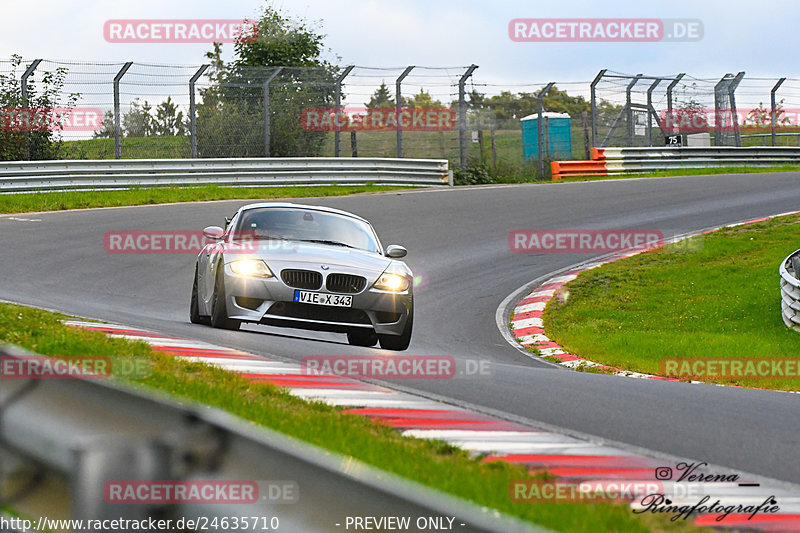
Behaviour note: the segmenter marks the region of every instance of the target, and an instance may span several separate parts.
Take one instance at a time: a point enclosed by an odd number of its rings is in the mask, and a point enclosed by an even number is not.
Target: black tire
[[[210,325],[211,321],[209,316],[200,315],[198,301],[198,278],[197,265],[195,270],[190,303],[190,319],[191,323],[197,324]]]
[[[378,335],[381,348],[389,350],[400,351],[406,350],[409,346],[413,327],[413,310],[407,320],[403,332],[399,335]]]
[[[224,267],[221,262],[218,266],[212,303],[211,325],[216,328],[234,330],[238,330],[241,324],[239,321],[231,319],[227,316],[225,288],[224,287]]]
[[[378,337],[373,329],[360,328],[356,329],[353,329],[347,332],[347,338],[350,345],[371,347],[376,345],[378,342]]]

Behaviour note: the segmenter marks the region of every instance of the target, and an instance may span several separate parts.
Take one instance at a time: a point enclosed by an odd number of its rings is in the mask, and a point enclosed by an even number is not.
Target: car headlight
[[[404,277],[400,275],[392,273],[383,273],[373,286],[375,288],[388,291],[397,292],[405,291],[408,288],[409,284],[408,280]]]
[[[268,278],[274,276],[264,261],[257,259],[242,259],[234,261],[230,264],[231,271],[235,274],[242,276]]]

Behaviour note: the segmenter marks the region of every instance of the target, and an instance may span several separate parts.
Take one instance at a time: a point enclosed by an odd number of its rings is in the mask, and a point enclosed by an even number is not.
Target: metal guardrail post
[[[400,122],[400,118],[402,106],[402,95],[401,86],[402,82],[410,73],[413,70],[414,66],[408,66],[396,80],[395,86],[396,90],[396,117],[397,121],[396,144],[396,157],[401,158],[403,157],[402,140],[402,128]]]
[[[283,67],[277,67],[266,79],[263,84],[263,105],[264,125],[265,157],[270,157],[271,124],[270,121],[270,91],[269,86],[272,80],[282,71]]]
[[[200,66],[193,76],[190,78],[189,85],[189,103],[190,132],[191,154],[191,158],[197,158],[197,146],[196,123],[196,113],[195,90],[195,86],[196,82],[211,65],[205,64]]]
[[[592,146],[597,146],[597,117],[596,94],[596,87],[607,71],[607,69],[601,69],[590,85],[590,104],[591,136]]]
[[[778,81],[773,87],[770,93],[771,107],[771,145],[776,147],[776,138],[777,114],[776,93],[782,84],[786,81],[786,77],[781,77]]]
[[[120,104],[120,98],[119,89],[120,81],[133,64],[133,62],[126,62],[115,76],[113,80],[114,118],[115,157],[117,159],[121,159],[121,127]]]
[[[466,81],[479,66],[472,64],[461,77],[458,84],[459,104],[459,141],[460,163],[460,167],[466,167],[468,162],[466,132],[467,127],[466,120],[466,110],[465,85]]]
[[[543,132],[543,98],[550,90],[554,86],[555,82],[550,82],[540,91],[537,97],[537,120],[538,164],[539,170],[538,179],[545,179],[544,151]]]
[[[353,69],[355,65],[351,65],[346,67],[343,71],[337,78],[335,84],[335,106],[334,129],[334,157],[340,157],[340,127],[338,123],[339,116],[341,105],[341,86],[343,81]]]
[[[21,100],[22,100],[21,104],[23,108],[27,108],[28,104],[28,91],[27,80],[33,73],[38,66],[42,61],[42,59],[36,59],[30,64],[22,75],[20,81]],[[27,139],[26,148],[26,159],[30,160],[31,156],[30,149],[30,134],[29,132],[25,134]]]

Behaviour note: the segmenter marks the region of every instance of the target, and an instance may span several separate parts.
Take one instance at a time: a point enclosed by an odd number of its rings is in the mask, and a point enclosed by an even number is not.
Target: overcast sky
[[[746,71],[748,77],[800,77],[796,53],[800,50],[800,6],[797,1],[670,0],[666,1],[549,0],[545,2],[506,0],[261,0],[1,0],[4,30],[0,34],[0,59],[17,52],[27,60],[36,58],[96,61],[128,61],[196,65],[204,62],[203,54],[211,47],[205,44],[125,44],[105,42],[102,26],[107,19],[233,19],[256,16],[267,2],[289,16],[306,20],[324,34],[330,58],[341,64],[381,67],[406,65],[449,66],[480,65],[473,80],[490,84],[519,84],[533,82],[591,80],[601,68],[628,73],[662,75],[685,72],[698,77],[715,78],[727,72]],[[704,38],[698,42],[612,43],[518,43],[508,38],[508,23],[513,18],[690,18],[703,20]],[[232,44],[223,47],[227,59],[232,57]]]

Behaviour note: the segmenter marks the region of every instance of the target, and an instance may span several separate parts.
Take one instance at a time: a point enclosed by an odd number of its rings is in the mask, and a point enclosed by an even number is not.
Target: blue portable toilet
[[[545,154],[549,154],[550,159],[572,159],[572,147],[570,117],[568,113],[543,112],[543,136],[547,132],[546,138],[549,142],[549,149],[545,145]],[[538,159],[538,114],[534,113],[520,119],[522,134],[524,160]]]

